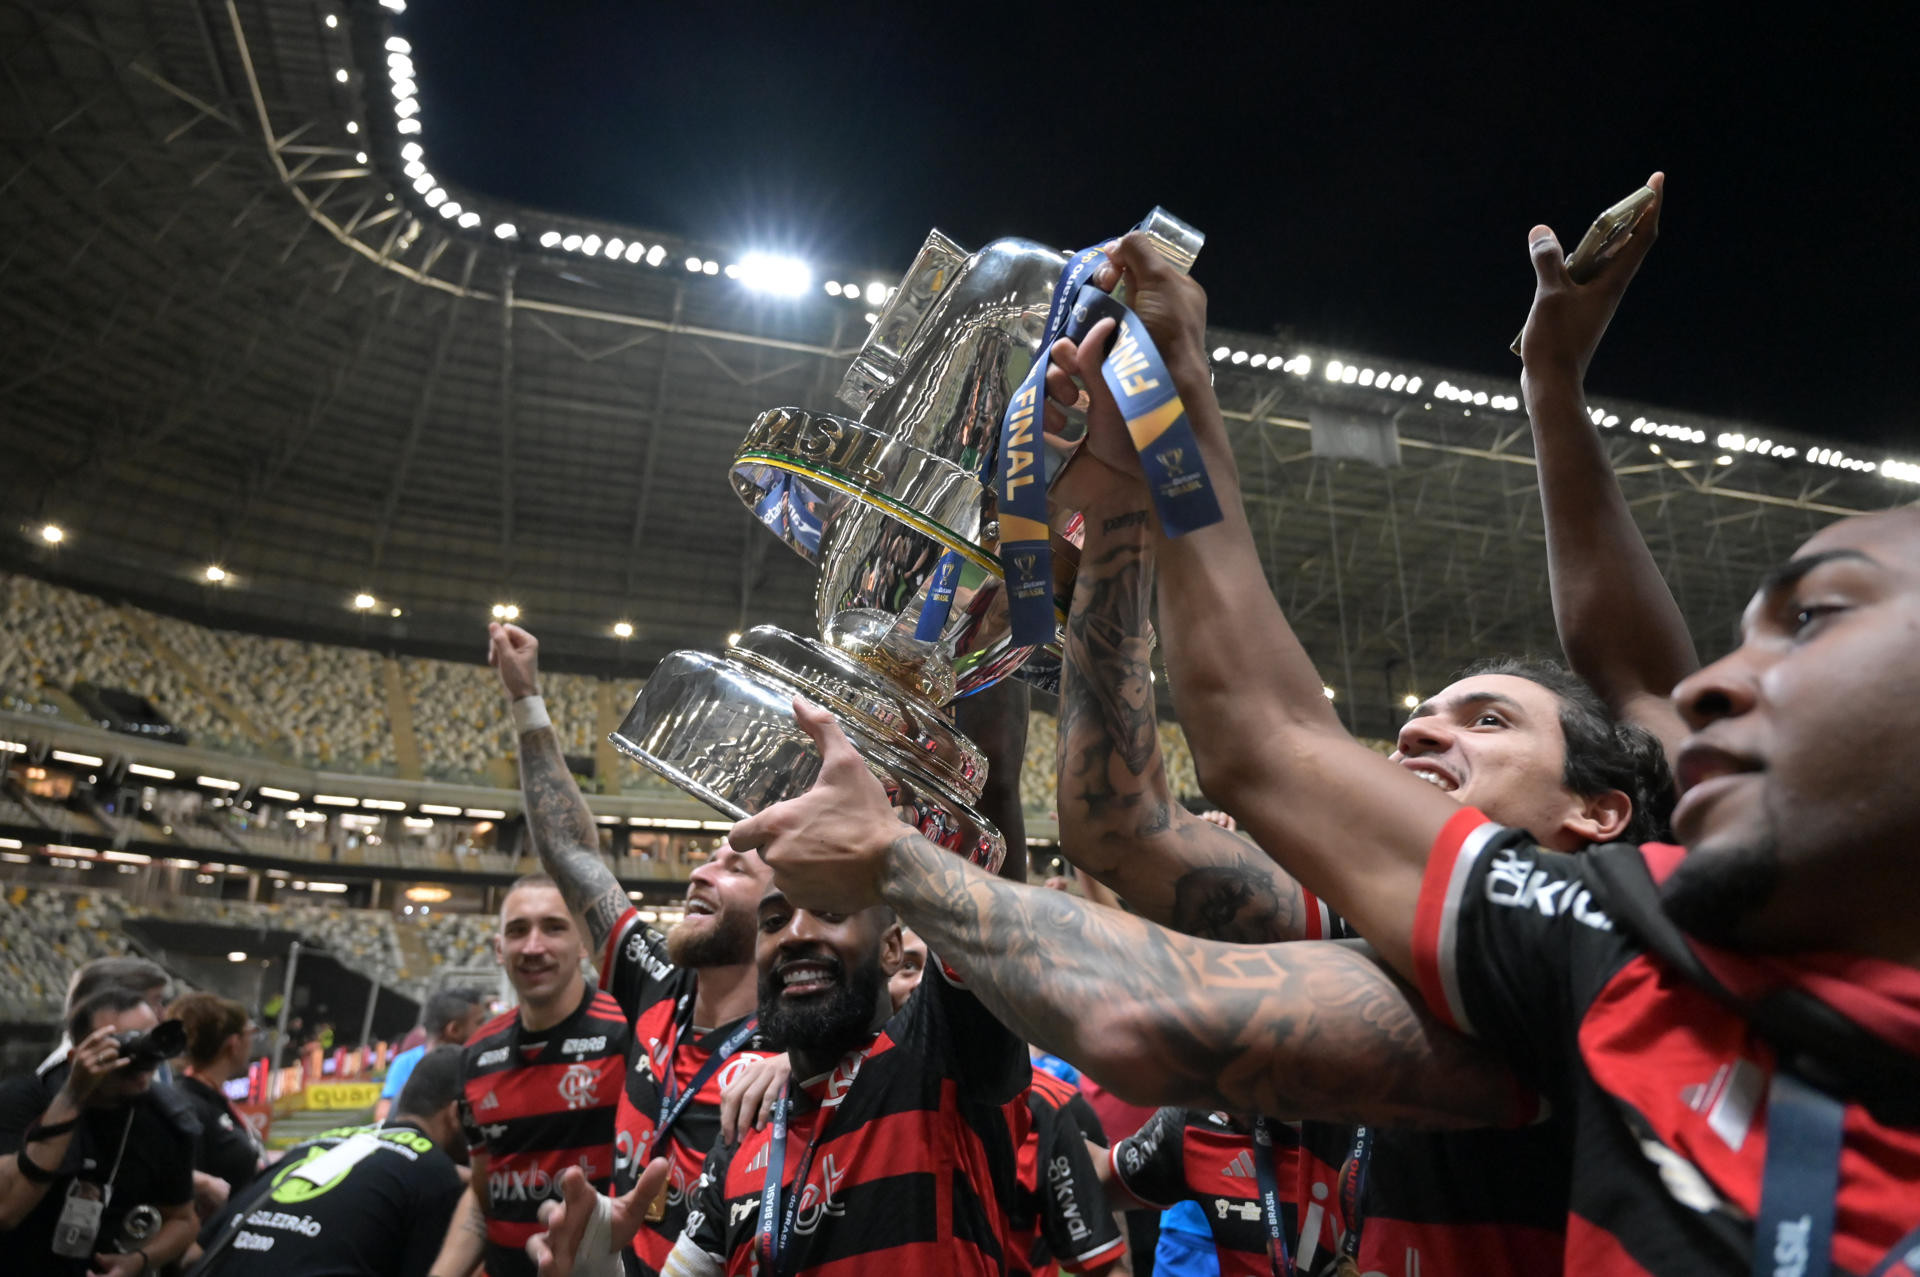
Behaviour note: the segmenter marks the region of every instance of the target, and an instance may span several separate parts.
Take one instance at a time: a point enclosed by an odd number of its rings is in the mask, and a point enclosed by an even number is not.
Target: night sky
[[[1595,361],[1590,389],[1920,452],[1912,404],[1920,281],[1913,34],[1899,35],[1900,4],[1798,6],[1793,25],[1762,20],[1782,5],[1265,5],[1253,19],[1204,5],[1163,4],[1152,14],[1070,5],[657,5],[608,0],[414,0],[398,27],[412,38],[434,170],[482,193],[734,246],[795,252],[821,264],[901,270],[933,224],[970,246],[1009,232],[1072,248],[1121,230],[1161,202],[1209,234],[1197,268],[1217,323],[1505,376],[1518,367],[1506,350],[1532,295],[1526,231],[1545,220],[1570,248],[1593,215],[1662,167],[1670,176],[1662,237]]]

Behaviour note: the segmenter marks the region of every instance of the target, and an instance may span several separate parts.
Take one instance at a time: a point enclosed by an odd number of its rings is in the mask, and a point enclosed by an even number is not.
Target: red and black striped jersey
[[[825,1277],[856,1273],[999,1275],[1009,1270],[1007,1208],[1017,1189],[1017,1147],[1006,1107],[1026,1090],[1033,1072],[1024,1046],[969,993],[949,982],[937,965],[868,1047],[849,1055],[830,1073],[797,1086],[810,1103],[791,1118],[782,1170],[782,1201],[800,1192],[784,1277]],[[760,1202],[770,1163],[771,1125],[745,1134],[735,1148],[716,1147],[706,1163],[684,1233],[666,1269],[674,1274],[756,1273]],[[794,1184],[804,1163],[805,1182]]]
[[[698,971],[674,966],[667,956],[664,935],[646,925],[630,907],[610,933],[599,962],[601,988],[616,1000],[633,1029],[629,1057],[615,1117],[615,1194],[628,1192],[644,1167],[639,1156],[650,1147],[663,1106],[662,1080],[671,1072],[676,1096],[694,1081],[714,1050],[731,1038],[743,1022],[737,1021],[709,1029],[691,1025]],[[670,1163],[665,1210],[661,1219],[644,1223],[634,1239],[628,1271],[644,1277],[657,1273],[685,1225],[690,1192],[720,1134],[720,1092],[749,1062],[766,1056],[755,1038],[711,1074],[677,1117],[664,1148],[651,1150],[653,1156],[667,1155]]]
[[[1107,1142],[1098,1117],[1077,1086],[1036,1067],[1029,1090],[1008,1106],[1009,1121],[1021,1136],[1018,1145],[1018,1189],[1008,1211],[1013,1240],[1008,1255],[1010,1272],[1043,1275],[1061,1271],[1082,1272],[1101,1268],[1125,1256],[1125,1240],[1114,1219],[1087,1146],[1089,1141],[1104,1148]]]
[[[604,992],[588,988],[576,1010],[562,1022],[538,1034],[525,1031],[516,1008],[483,1025],[463,1048],[461,1115],[471,1150],[487,1157],[486,1194],[489,1203],[485,1267],[490,1277],[533,1277],[534,1266],[524,1253],[525,1242],[542,1228],[537,1213],[541,1201],[559,1195],[559,1176],[569,1166],[579,1166],[600,1192],[612,1187],[614,1110],[629,1045],[629,1027],[616,1002]]]
[[[1574,856],[1542,850],[1524,832],[1503,828],[1465,808],[1442,829],[1428,863],[1413,930],[1413,955],[1420,991],[1437,1015],[1492,1045],[1571,1122],[1574,1174],[1566,1222],[1565,1265],[1569,1273],[1632,1277],[1751,1272],[1768,1140],[1768,1095],[1778,1068],[1776,1050],[1739,1014],[1687,979],[1615,923],[1599,858],[1636,854],[1657,883],[1687,854],[1677,846],[1609,847]],[[1920,1236],[1920,1129],[1885,1125],[1856,1103],[1845,1105],[1830,1264],[1833,1272],[1910,1271]],[[1889,963],[1834,953],[1761,958],[1695,943],[1695,956],[1739,998],[1754,1000],[1777,989],[1799,989],[1901,1054],[1920,1058],[1920,973]],[[1827,1272],[1828,1256],[1809,1255],[1784,1236],[1768,1239],[1765,1268],[1781,1272]]]
[[[1211,1231],[1222,1277],[1273,1277],[1268,1228],[1262,1205],[1257,1158],[1261,1154],[1249,1129],[1227,1115],[1170,1107],[1160,1109],[1138,1132],[1109,1150],[1114,1180],[1140,1201],[1165,1209],[1183,1200],[1200,1206]],[[1337,1258],[1339,1234],[1332,1170],[1322,1156],[1304,1154],[1296,1124],[1273,1122],[1273,1171],[1282,1209],[1281,1228],[1299,1274],[1330,1272]]]
[[[1571,1167],[1571,1129],[1567,1121],[1552,1116],[1525,1128],[1430,1133],[1389,1127],[1373,1130],[1363,1166],[1347,1169],[1344,1225],[1358,1230],[1343,1243],[1354,1250],[1360,1271],[1403,1277],[1470,1271],[1482,1277],[1553,1277],[1561,1271]],[[1309,938],[1346,939],[1355,935],[1344,919],[1311,893],[1305,891]],[[1308,1147],[1340,1138],[1353,1147],[1352,1129],[1311,1122],[1302,1125]]]

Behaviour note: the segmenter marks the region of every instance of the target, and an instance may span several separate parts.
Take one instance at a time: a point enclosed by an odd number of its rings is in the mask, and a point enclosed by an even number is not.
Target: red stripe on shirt
[[[1443,963],[1451,963],[1453,955],[1440,953],[1441,933],[1456,862],[1467,837],[1489,819],[1475,808],[1463,807],[1449,818],[1436,837],[1425,868],[1411,937],[1417,987],[1431,1010],[1452,1027],[1459,1029],[1448,1001],[1441,973]]]

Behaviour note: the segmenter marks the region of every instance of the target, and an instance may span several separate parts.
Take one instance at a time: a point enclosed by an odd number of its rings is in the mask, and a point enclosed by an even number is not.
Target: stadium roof
[[[0,562],[214,623],[473,658],[492,605],[514,603],[557,665],[602,672],[639,669],[678,646],[712,647],[745,622],[811,630],[811,573],[751,520],[724,481],[735,446],[758,411],[785,403],[824,409],[868,325],[865,286],[892,281],[918,245],[875,246],[891,268],[814,265],[811,284],[793,299],[752,290],[737,276],[753,247],[559,215],[445,187],[432,174],[432,103],[421,99],[390,17],[402,2],[84,0],[70,5],[4,0],[0,332],[10,357],[0,381],[0,503],[7,515]],[[1518,387],[1394,358],[1242,332],[1216,331],[1218,379],[1272,584],[1357,728],[1377,734],[1392,724],[1403,693],[1432,691],[1448,671],[1482,654],[1552,647],[1539,506]],[[1676,417],[1644,403],[1599,404],[1626,492],[1705,649],[1723,645],[1758,574],[1831,517],[1911,501],[1920,469],[1841,455],[1771,424]],[[1313,419],[1322,439],[1398,455],[1397,466],[1315,456]],[[828,296],[827,280],[859,283],[855,296]]]

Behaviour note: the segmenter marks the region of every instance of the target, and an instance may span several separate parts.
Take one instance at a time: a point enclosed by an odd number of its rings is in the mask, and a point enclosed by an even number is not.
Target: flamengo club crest
[[[580,1063],[569,1066],[562,1076],[559,1085],[559,1094],[571,1111],[586,1108],[594,1105],[597,1080],[596,1070],[591,1065]]]

